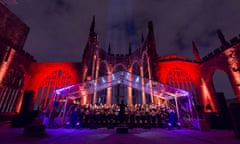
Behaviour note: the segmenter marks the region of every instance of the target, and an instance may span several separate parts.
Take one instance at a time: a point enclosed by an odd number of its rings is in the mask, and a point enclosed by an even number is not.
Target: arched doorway
[[[127,101],[128,91],[127,86],[120,84],[117,85],[113,86],[112,89],[112,104],[117,104],[121,102],[123,100],[126,105]],[[118,64],[113,68],[113,72],[111,73],[114,73],[122,71],[127,71],[126,67],[122,64]]]
[[[137,104],[141,104],[142,102],[141,95],[141,91],[140,91],[136,89],[132,89],[132,104],[135,104],[133,105]],[[140,76],[140,67],[138,63],[134,63],[132,69],[132,74]]]
[[[2,85],[0,88],[0,112],[15,112],[18,108],[18,103],[21,93],[22,95],[23,90],[24,74],[21,69],[21,68],[17,67],[19,68],[14,68],[9,70],[6,75],[3,79]]]
[[[174,87],[188,91],[190,94],[194,103],[197,104],[201,103],[200,102],[200,98],[198,97],[197,97],[194,83],[191,78],[188,72],[180,68],[177,67],[168,72],[166,82],[166,84]]]
[[[226,101],[227,103],[232,101],[237,100],[230,83],[229,78],[225,72],[220,70],[216,70],[213,75],[212,79],[214,88],[216,93],[222,93],[224,94],[223,101]]]
[[[102,89],[104,90],[97,91],[96,102],[98,104],[102,104],[100,103],[105,104],[106,104],[107,89]],[[99,77],[107,76],[108,72],[107,68],[107,64],[103,62],[102,62],[99,67],[98,76]]]
[[[217,110],[217,114],[215,115],[211,114],[213,120],[214,118],[214,123],[211,125],[210,123],[210,127],[214,127],[218,128],[229,129],[232,127],[231,124],[230,114],[229,111],[227,101],[234,98],[236,96],[234,96],[232,88],[227,75],[224,71],[220,70],[216,69],[218,70],[215,70],[212,76],[212,81],[211,81],[213,89],[213,99],[215,103]],[[206,113],[207,112],[212,112],[207,109]],[[207,117],[206,117],[207,119],[209,118]],[[236,97],[235,99],[237,100]],[[208,116],[210,116],[209,114]]]
[[[143,54],[142,63],[143,73],[143,77],[147,79],[151,79],[150,74],[149,64],[148,57],[146,53]],[[145,100],[146,104],[151,104],[153,101],[150,94],[145,93]]]
[[[40,85],[36,94],[36,97],[34,105],[33,110],[40,110],[47,109],[51,108],[53,99],[54,90],[59,88],[67,86],[73,84],[73,79],[74,79],[70,72],[59,69],[60,70],[55,70],[50,73],[49,75],[44,78]],[[54,105],[54,106],[58,112],[59,111],[62,109],[62,105],[66,98],[65,95],[62,95],[56,99]]]

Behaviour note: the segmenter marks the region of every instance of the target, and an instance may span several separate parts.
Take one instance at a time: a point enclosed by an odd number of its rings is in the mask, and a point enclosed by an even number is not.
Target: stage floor
[[[34,144],[179,144],[227,144],[225,143],[232,144],[240,144],[240,139],[235,139],[233,131],[221,130],[212,130],[205,132],[194,130],[183,129],[179,130],[155,129],[143,129],[139,128],[133,129],[129,129],[128,134],[117,134],[114,129],[107,129],[103,128],[97,129],[67,129],[63,128],[53,129],[46,129],[47,133],[47,138],[37,138],[27,137],[23,135],[23,128],[12,128],[0,127],[0,144],[11,144],[16,143],[21,144],[25,144],[29,143]]]

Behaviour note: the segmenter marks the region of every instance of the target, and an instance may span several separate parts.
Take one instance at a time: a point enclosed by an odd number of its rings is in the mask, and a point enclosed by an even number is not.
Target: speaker
[[[34,91],[33,91],[28,90],[24,92],[24,94],[21,107],[20,113],[23,114],[30,113],[32,111],[33,105],[33,101]]]
[[[221,121],[219,113],[213,112],[206,112],[208,113],[204,113],[206,121],[207,121],[208,125],[211,129],[221,129]]]
[[[234,130],[234,133],[237,138],[240,138],[240,103],[234,103],[230,104],[230,110],[232,121],[233,126]]]
[[[128,127],[117,127],[116,130],[117,133],[120,134],[127,134],[128,132]]]
[[[216,92],[218,93],[215,93],[215,100],[217,108],[219,112],[220,117],[219,118],[221,124],[219,125],[221,125],[220,128],[223,129],[232,129],[232,124],[230,115],[228,106],[227,105],[226,99],[225,98],[224,93],[220,92]]]
[[[32,112],[33,105],[33,101],[34,91],[25,91],[24,94],[21,107],[20,112],[20,113],[14,116],[11,123],[11,127],[23,127],[32,123],[33,119],[33,117],[37,115],[38,112]]]
[[[203,117],[203,105],[195,105],[196,110],[200,119],[203,119],[204,115]]]
[[[214,99],[215,97],[215,103],[216,101],[217,108],[220,113],[223,113],[228,112],[228,108],[227,103],[225,98],[224,93],[220,92],[216,92],[215,95]]]

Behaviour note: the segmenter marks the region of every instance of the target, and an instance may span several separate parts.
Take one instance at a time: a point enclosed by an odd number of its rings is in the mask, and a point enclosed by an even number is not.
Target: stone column
[[[141,81],[142,98],[142,104],[146,104],[146,100],[144,86],[144,75],[143,68],[141,65],[140,69]]]
[[[107,88],[107,92],[106,101],[106,105],[110,106],[112,103],[112,84],[111,86]],[[107,82],[112,82],[112,73],[108,73],[108,77],[107,80],[108,78]]]
[[[97,80],[99,72],[99,64],[100,60],[97,59],[96,62],[97,60],[96,65],[96,69],[92,69],[92,70],[96,70],[95,75],[94,83],[95,81],[94,89],[93,100],[93,104],[96,104],[96,100],[97,94],[96,86],[98,85],[97,82]],[[95,61],[95,57],[94,55],[94,59]],[[94,61],[94,63],[95,63],[95,62]],[[93,72],[93,74],[94,74],[94,73]]]
[[[151,99],[151,103],[155,103],[154,102],[152,91],[152,79],[150,65],[149,58],[147,58],[148,71],[149,83],[149,84],[151,91],[150,95]]]
[[[239,103],[240,101],[240,48],[239,46],[237,47],[228,48],[226,51],[224,51],[226,61],[228,62],[227,67],[228,67],[227,71],[229,79],[230,82],[234,91],[234,95],[235,94],[238,101]]]
[[[132,72],[131,70],[128,76],[128,81],[129,79],[130,83],[128,83],[128,100],[127,104],[130,105],[132,105],[132,86],[131,88],[132,82]]]
[[[213,98],[214,96],[214,91],[212,85],[211,86],[210,82],[206,82],[202,77],[201,82],[201,96],[202,94],[201,98],[202,103],[205,113],[206,111],[207,104],[208,105],[210,104],[211,107],[213,112],[216,112],[217,110],[216,104]]]

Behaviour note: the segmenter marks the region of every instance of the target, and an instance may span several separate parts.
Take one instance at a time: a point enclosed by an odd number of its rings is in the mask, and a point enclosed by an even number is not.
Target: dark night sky
[[[11,10],[25,22],[31,29],[24,49],[32,54],[39,61],[67,61],[72,62],[81,61],[82,53],[87,40],[92,16],[96,15],[96,30],[99,35],[100,45],[106,49],[109,42],[111,42],[112,48],[115,53],[123,53],[127,50],[127,46],[129,42],[133,44],[133,50],[140,45],[140,39],[142,31],[146,36],[147,30],[147,23],[150,19],[153,21],[158,54],[160,56],[174,54],[192,59],[193,57],[191,44],[192,40],[196,41],[201,57],[205,56],[216,48],[221,45],[216,35],[216,29],[220,28],[225,35],[225,38],[228,40],[240,33],[240,28],[239,24],[240,20],[240,0],[146,0],[18,0],[18,4],[8,6]],[[227,93],[228,97],[232,97],[229,81],[227,81],[227,75],[222,72],[217,71],[214,77],[214,83],[218,83],[216,89]]]

